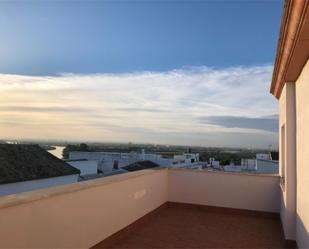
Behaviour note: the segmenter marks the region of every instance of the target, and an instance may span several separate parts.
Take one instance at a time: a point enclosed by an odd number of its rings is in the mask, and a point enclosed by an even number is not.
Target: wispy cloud
[[[254,140],[246,139],[235,141],[235,146],[249,146],[249,142],[254,146],[266,146],[270,143],[276,144],[276,129],[271,118],[264,118],[264,116],[277,115],[276,100],[268,93],[272,69],[270,65],[252,67],[236,67],[221,69],[217,69],[206,67],[196,67],[164,72],[139,72],[128,74],[93,74],[89,75],[63,74],[56,76],[32,76],[0,74],[0,132],[3,137],[22,138],[47,138],[108,141],[124,141],[197,144],[218,146],[230,144],[235,136],[239,133],[252,137],[263,134],[264,140]],[[211,137],[219,138],[212,141]]]
[[[216,116],[200,117],[199,119],[201,123],[222,126],[220,127],[235,128],[240,128],[249,129],[260,130],[264,131],[277,132],[278,128],[278,116],[274,115],[270,115],[272,116],[254,117],[249,117],[227,116]]]

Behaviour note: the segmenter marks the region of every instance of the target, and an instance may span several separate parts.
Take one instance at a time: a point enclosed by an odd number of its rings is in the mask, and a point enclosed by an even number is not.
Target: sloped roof
[[[159,165],[151,161],[147,160],[143,161],[139,161],[137,162],[121,168],[124,169],[128,171],[134,171],[146,169],[157,167],[159,167]]]
[[[42,148],[37,145],[13,144],[0,144],[0,184],[12,183],[17,182],[46,178],[62,176],[75,174],[79,174],[81,172],[79,170],[71,166],[60,159],[54,156]]]

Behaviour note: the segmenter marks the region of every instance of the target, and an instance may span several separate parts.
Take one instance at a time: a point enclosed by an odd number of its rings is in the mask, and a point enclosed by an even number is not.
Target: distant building
[[[36,189],[45,188],[58,185],[68,184],[77,182],[80,172],[81,171],[69,165],[65,162],[49,153],[45,150],[37,145],[11,144],[0,144],[0,196],[35,190]]]
[[[227,165],[223,167],[224,169],[224,171],[233,172],[242,172],[242,168],[238,165]]]
[[[276,159],[278,158],[278,152],[271,152],[268,154],[264,153],[260,153],[256,154],[256,159],[242,159],[241,161],[241,165],[242,171],[247,171],[255,173],[263,173],[268,174],[266,173],[278,174],[279,172],[279,164],[278,160],[273,160],[273,158]]]
[[[267,173],[278,174],[279,172],[279,163],[278,161],[268,160],[256,160],[257,170],[258,173]]]
[[[257,153],[256,155],[256,159],[259,160],[271,160],[271,158],[270,153]]]
[[[91,174],[86,175],[82,175],[80,178],[80,181],[90,180],[104,177],[117,175],[129,172],[153,168],[160,167],[159,165],[150,161],[146,160],[142,161],[139,161],[123,167],[119,169],[114,168],[113,170],[107,173]]]
[[[129,165],[122,168],[122,169],[126,170],[130,172],[131,171],[136,171],[145,169],[149,169],[153,168],[160,167],[159,165],[153,162],[147,160],[145,161],[140,161]]]
[[[131,164],[135,163],[139,161],[150,161],[164,167],[190,167],[199,164],[199,153],[185,153],[181,155],[175,155],[172,157],[165,157],[161,155],[157,154],[146,154],[143,149],[141,153],[135,152],[126,153],[110,152],[82,152],[78,151],[69,153],[69,160],[85,159],[90,160],[98,160],[98,169],[105,174],[111,172],[116,169],[120,169]]]
[[[206,166],[208,166],[215,169],[220,169],[220,161],[215,160],[215,158],[209,158],[209,164]]]
[[[242,170],[251,171],[256,171],[257,169],[256,159],[241,159],[241,166]]]
[[[98,174],[98,160],[97,160],[77,159],[75,160],[65,160],[65,162],[74,167],[80,170],[80,175],[83,176],[95,174]]]
[[[256,158],[254,159],[241,159],[241,164],[239,165],[234,165],[234,163],[230,163],[229,165],[220,165],[220,162],[215,160],[215,158],[209,158],[209,161],[206,167],[209,168],[216,170],[223,170],[229,172],[243,172],[269,174],[278,174],[279,170],[279,162],[276,160],[272,160],[272,158],[278,158],[278,152],[272,152],[268,154],[266,153],[260,153],[256,154]]]

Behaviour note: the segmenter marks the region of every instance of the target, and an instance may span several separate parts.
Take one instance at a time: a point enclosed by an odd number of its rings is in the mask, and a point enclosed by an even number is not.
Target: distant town
[[[111,176],[144,169],[152,169],[158,167],[184,168],[200,170],[221,171],[227,172],[261,174],[278,174],[279,170],[278,152],[273,150],[234,148],[223,148],[188,146],[162,145],[146,144],[122,143],[49,143],[37,141],[25,141],[3,140],[0,145],[0,155],[8,165],[16,165],[16,169],[8,168],[3,179],[7,180],[0,185],[0,195],[12,194],[42,188]],[[16,171],[23,171],[16,174],[22,178],[15,178]],[[9,174],[12,170],[16,170],[14,174]]]

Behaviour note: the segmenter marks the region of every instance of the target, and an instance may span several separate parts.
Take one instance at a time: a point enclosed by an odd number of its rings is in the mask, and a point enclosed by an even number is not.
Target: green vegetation
[[[227,159],[224,159],[220,160],[220,165],[226,166],[224,165],[230,165],[231,161],[232,160]]]
[[[73,151],[84,151],[88,152],[93,151],[95,150],[90,149],[88,145],[84,143],[82,143],[78,145],[72,145],[70,144],[66,146],[63,150],[63,157],[64,159],[68,159],[69,157],[69,153]]]
[[[200,160],[203,161],[208,161],[210,157],[211,158],[214,158],[219,161],[221,165],[227,165],[231,163],[229,162],[233,162],[236,166],[241,164],[241,159],[254,159],[256,155],[256,153],[260,153],[267,152],[266,150],[253,150],[245,149],[233,150],[233,151],[225,149],[220,149],[216,148],[218,149],[211,149],[203,151],[200,152]]]

